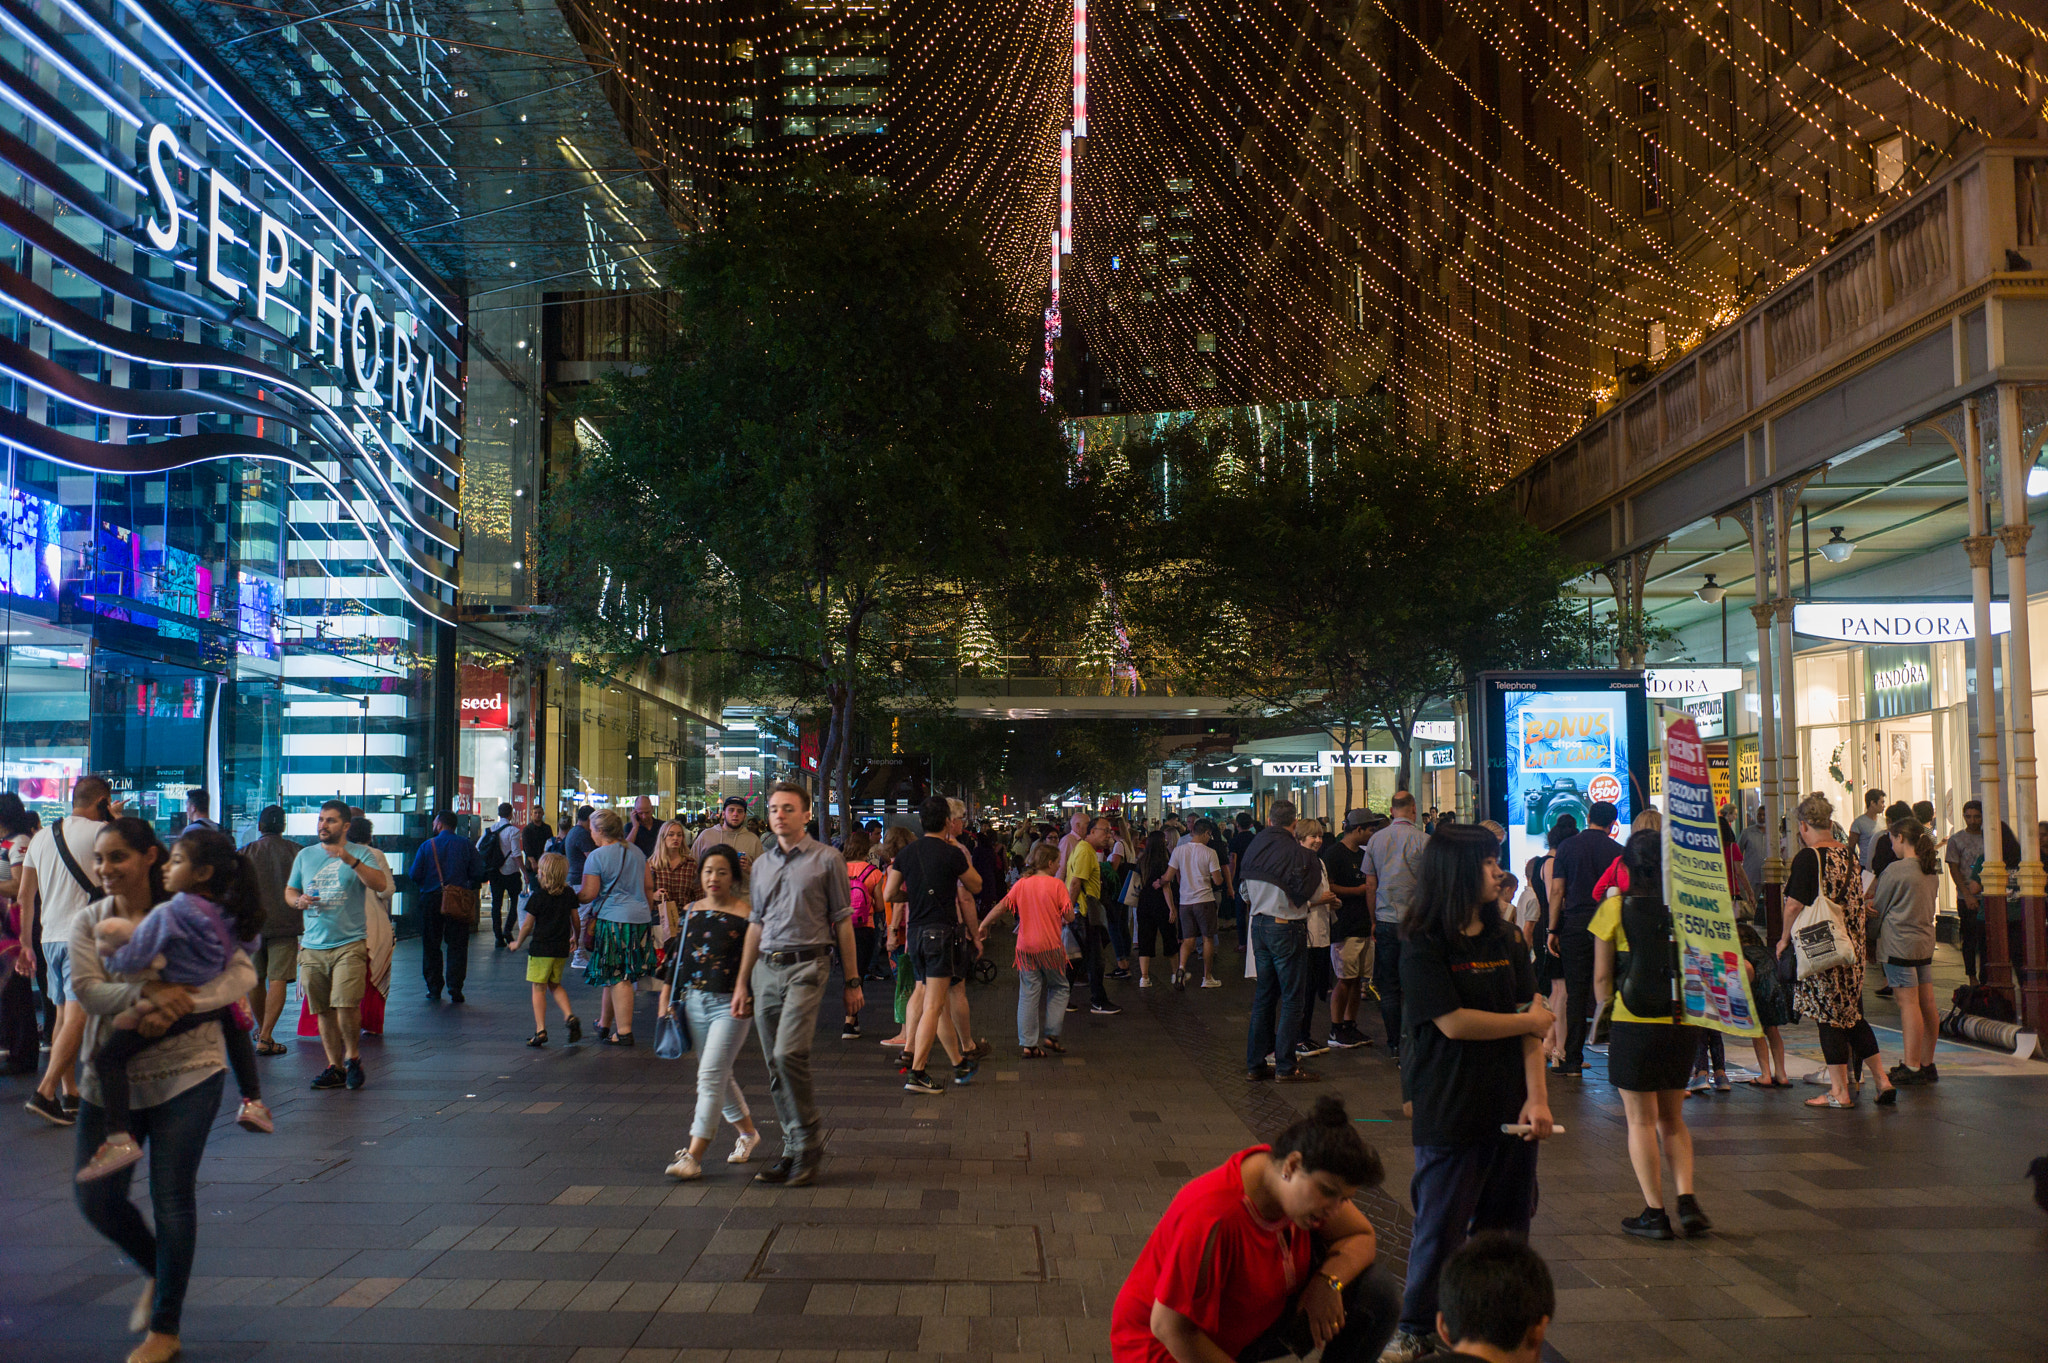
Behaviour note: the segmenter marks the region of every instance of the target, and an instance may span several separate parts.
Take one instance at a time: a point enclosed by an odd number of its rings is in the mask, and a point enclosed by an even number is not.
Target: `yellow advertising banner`
[[[1742,735],[1733,739],[1735,760],[1735,783],[1737,788],[1748,790],[1760,789],[1760,771],[1759,738],[1755,735]]]
[[[1692,718],[1681,715],[1664,719],[1663,748],[1668,767],[1665,837],[1665,892],[1677,943],[1685,1023],[1748,1038],[1761,1035],[1741,952],[1705,752]]]
[[[1726,744],[1709,745],[1708,756],[1708,772],[1714,805],[1717,811],[1730,803],[1732,796],[1730,776],[1730,760]],[[1739,812],[1735,818],[1740,821]]]

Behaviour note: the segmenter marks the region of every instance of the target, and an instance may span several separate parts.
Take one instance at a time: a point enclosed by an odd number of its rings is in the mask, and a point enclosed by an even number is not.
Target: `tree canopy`
[[[910,212],[886,193],[834,184],[759,190],[741,196],[720,226],[695,238],[673,275],[676,336],[641,370],[607,376],[578,408],[596,434],[549,488],[539,560],[558,635],[613,659],[686,653],[715,666],[717,687],[729,693],[783,698],[827,715],[821,770],[845,780],[852,717],[862,703],[927,687],[970,602],[998,614],[1055,551],[1065,447],[1023,371],[1021,323],[1005,309],[1003,285],[970,231]]]

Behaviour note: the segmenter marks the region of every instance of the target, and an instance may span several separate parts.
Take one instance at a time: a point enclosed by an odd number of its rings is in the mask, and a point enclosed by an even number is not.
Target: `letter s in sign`
[[[162,214],[161,224],[154,215],[144,223],[148,239],[159,251],[175,251],[180,238],[179,219],[169,171],[164,162],[164,150],[170,149],[175,160],[176,135],[168,125],[159,123],[150,129],[147,154],[148,169],[154,190],[154,197]]]

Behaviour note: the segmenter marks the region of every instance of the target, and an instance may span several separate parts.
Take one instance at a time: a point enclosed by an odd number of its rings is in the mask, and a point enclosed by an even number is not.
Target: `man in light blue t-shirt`
[[[365,893],[387,893],[392,887],[391,875],[365,856],[368,849],[346,842],[351,810],[344,801],[331,800],[322,805],[318,821],[318,843],[303,849],[293,863],[285,893],[288,904],[301,910],[305,921],[299,951],[299,988],[317,1019],[329,1067],[311,1082],[314,1089],[361,1088],[365,1080],[359,1056],[359,1009],[367,985],[368,961]]]

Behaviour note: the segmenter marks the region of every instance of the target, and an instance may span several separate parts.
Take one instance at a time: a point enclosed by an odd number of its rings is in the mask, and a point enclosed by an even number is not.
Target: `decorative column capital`
[[[2027,543],[2033,528],[2030,522],[2024,522],[2017,524],[2007,524],[1996,529],[1994,533],[2003,544],[2008,558],[2024,557]]]
[[[1759,630],[1768,630],[1774,618],[1775,612],[1775,602],[1764,601],[1752,604],[1748,608]]]
[[[1988,569],[1991,565],[1992,547],[1994,542],[1993,535],[1968,535],[1962,542],[1972,568]]]
[[[1789,597],[1780,597],[1771,603],[1777,622],[1790,625],[1794,617],[1795,601]]]

